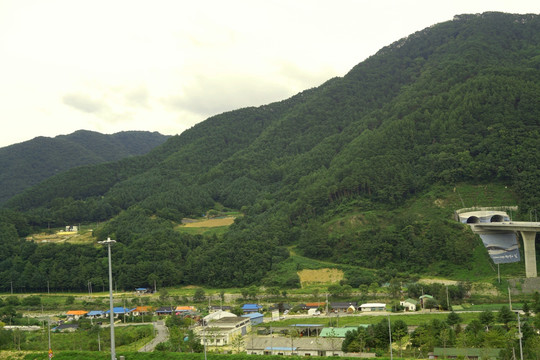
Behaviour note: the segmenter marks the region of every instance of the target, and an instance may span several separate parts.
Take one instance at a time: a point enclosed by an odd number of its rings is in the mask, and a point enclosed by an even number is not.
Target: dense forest
[[[386,282],[398,272],[450,276],[472,270],[472,255],[481,244],[466,227],[452,220],[452,207],[408,209],[418,199],[443,197],[461,184],[496,186],[510,191],[523,216],[538,208],[540,200],[540,175],[538,155],[540,148],[540,16],[486,13],[456,16],[454,20],[435,25],[385,47],[346,74],[280,102],[228,112],[209,118],[144,155],[71,169],[50,178],[6,202],[0,215],[0,243],[5,250],[0,257],[0,277],[7,280],[0,287],[5,290],[13,283],[18,289],[42,289],[46,280],[56,289],[82,289],[90,279],[95,285],[105,282],[106,250],[97,245],[40,245],[20,239],[39,229],[75,223],[101,222],[94,232],[96,241],[110,236],[116,240],[114,264],[118,286],[127,289],[157,282],[164,286],[192,284],[227,287],[259,283],[270,286],[298,286],[297,276],[267,277],[286,263],[291,248],[303,256],[358,268],[349,272],[346,281],[355,286],[373,281],[373,275]],[[211,236],[180,233],[174,227],[185,217],[198,217],[212,209],[236,209],[243,213],[225,233]],[[488,206],[498,204],[499,199],[471,205]],[[374,275],[361,269],[379,270]]]
[[[68,135],[59,135],[54,138],[38,137],[28,141],[0,148],[0,204],[17,194],[49,177],[68,169],[84,165],[100,163],[119,160],[126,157],[146,154],[155,147],[165,142],[169,137],[156,132],[128,131],[108,135],[86,130],[80,130]]]

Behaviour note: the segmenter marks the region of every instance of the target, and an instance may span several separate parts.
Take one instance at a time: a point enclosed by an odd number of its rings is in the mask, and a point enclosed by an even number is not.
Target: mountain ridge
[[[22,212],[31,226],[63,225],[67,222],[102,222],[93,233],[98,240],[110,236],[119,241],[119,284],[125,287],[135,286],[134,274],[140,274],[144,281],[158,278],[162,285],[199,284],[214,286],[241,286],[263,281],[267,286],[295,285],[295,276],[265,279],[266,275],[278,270],[288,260],[288,246],[294,246],[299,255],[359,267],[357,272],[349,272],[346,281],[356,284],[372,281],[374,275],[363,273],[360,267],[375,269],[381,279],[429,271],[433,275],[477,274],[472,261],[487,265],[488,257],[482,257],[481,243],[451,216],[457,203],[451,189],[465,187],[480,190],[480,184],[497,192],[481,204],[472,203],[476,197],[464,200],[469,205],[499,205],[503,199],[519,203],[523,215],[540,202],[538,158],[540,106],[540,16],[488,13],[480,15],[464,15],[421,31],[384,48],[355,67],[343,77],[333,79],[280,102],[228,112],[211,117],[142,156],[66,171],[11,199],[4,208]],[[211,236],[180,234],[173,227],[185,216],[199,216],[213,210],[238,209],[244,214],[222,235]],[[332,225],[350,222],[351,214],[360,214],[363,221],[352,221],[350,226]],[[410,210],[408,206],[416,201],[425,203]],[[453,196],[449,206],[434,205],[442,203]],[[490,270],[477,270],[486,277]]]
[[[40,136],[30,140],[0,148],[0,204],[26,188],[36,184],[45,179],[67,169],[79,166],[119,160],[125,157],[144,154],[156,146],[164,142],[168,137],[155,132],[133,131],[120,132],[108,135],[86,130],[79,130],[67,135],[59,135],[53,138]]]

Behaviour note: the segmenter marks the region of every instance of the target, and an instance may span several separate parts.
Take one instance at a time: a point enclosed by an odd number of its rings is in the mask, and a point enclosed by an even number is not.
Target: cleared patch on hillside
[[[328,268],[314,270],[306,269],[297,272],[302,286],[310,284],[321,283],[326,283],[324,284],[333,283],[337,283],[344,278],[344,274],[342,270]]]
[[[183,227],[190,227],[194,228],[203,227],[214,227],[229,226],[233,224],[235,219],[235,217],[227,217],[223,218],[218,218],[202,220],[198,221],[194,221],[187,223],[184,224]]]
[[[33,234],[27,237],[26,240],[34,242],[38,244],[55,243],[69,243],[76,244],[93,243],[94,239],[91,231],[86,231],[81,233],[75,232],[66,232],[63,231],[54,233],[51,234],[47,233],[43,233]]]

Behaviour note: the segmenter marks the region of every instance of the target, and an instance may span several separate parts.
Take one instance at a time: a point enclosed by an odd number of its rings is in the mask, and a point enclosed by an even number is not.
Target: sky
[[[343,76],[354,66],[393,42],[432,25],[449,20],[458,14],[498,11],[510,13],[540,13],[540,2],[536,0],[445,0],[200,0],[45,0],[0,0],[0,148],[40,136],[53,137],[83,129],[107,133],[134,130],[156,131],[168,135],[178,134],[213,115],[249,106],[259,106],[288,98],[301,91],[318,86],[332,77]]]

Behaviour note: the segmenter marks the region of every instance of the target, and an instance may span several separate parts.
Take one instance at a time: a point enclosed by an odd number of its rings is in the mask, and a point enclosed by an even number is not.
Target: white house
[[[418,303],[416,300],[408,298],[409,299],[403,300],[405,301],[400,301],[400,305],[404,307],[406,311],[416,311]]]
[[[360,305],[361,312],[374,311],[386,311],[386,304],[384,303],[367,303]]]

